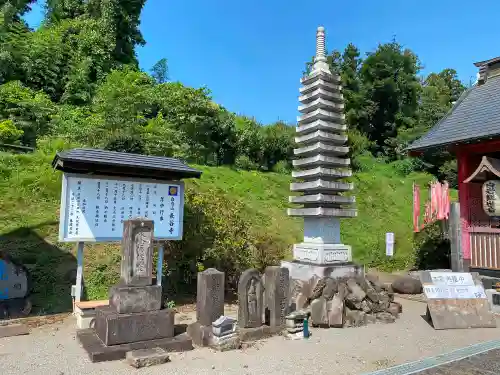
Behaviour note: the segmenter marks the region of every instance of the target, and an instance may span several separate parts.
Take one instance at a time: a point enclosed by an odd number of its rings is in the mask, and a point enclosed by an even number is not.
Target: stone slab
[[[9,324],[5,325],[0,325],[0,338],[16,336],[29,334],[29,328],[27,325],[23,324]]]
[[[420,273],[420,277],[427,299],[427,310],[426,314],[432,321],[435,330],[448,329],[489,328],[496,328],[496,319],[490,308],[490,304],[485,294],[481,280],[478,273],[441,273],[442,277],[432,279],[430,271],[424,271]],[[477,298],[467,297],[469,293],[460,296],[458,290],[472,290],[477,287]],[[473,285],[458,285],[459,277],[464,284],[464,282]],[[446,298],[450,296],[454,298]]]
[[[266,316],[266,324],[270,325],[274,330],[278,330],[284,328],[286,323],[286,316],[288,311],[288,307],[290,284],[289,269],[276,266],[267,266],[264,272],[265,278],[265,294]]]
[[[137,368],[148,367],[152,366],[166,363],[170,361],[170,358],[168,352],[161,348],[156,347],[151,349],[144,349],[134,350],[126,353],[126,362],[133,367]]]
[[[198,273],[197,282],[197,306],[196,313],[197,321],[202,325],[209,326],[221,316],[224,315],[224,287],[225,277],[224,273],[212,268]]]
[[[130,286],[141,286],[152,285],[152,280],[153,242],[154,224],[152,220],[143,218],[124,220],[124,231],[122,243],[121,279],[123,284]]]
[[[192,341],[187,334],[181,334],[174,337],[145,341],[110,346],[106,346],[95,333],[93,329],[77,330],[77,338],[83,348],[87,353],[91,362],[99,362],[119,360],[126,358],[126,353],[135,350],[156,348],[156,347],[164,349],[169,352],[175,352],[188,351],[193,349]]]
[[[162,300],[162,286],[158,285],[153,285],[133,287],[118,285],[111,288],[109,292],[109,306],[111,307],[117,312],[121,314],[128,313],[135,313],[159,310],[161,308]]]
[[[171,309],[167,309],[147,312],[128,314],[119,314],[110,307],[96,308],[95,331],[104,344],[108,346],[143,341],[165,338],[170,338],[174,336],[174,319],[175,311]]]
[[[299,244],[295,244],[293,247],[293,254],[294,260],[319,265],[326,265],[350,262],[352,259],[352,250],[350,246],[341,244],[308,243],[304,242]]]

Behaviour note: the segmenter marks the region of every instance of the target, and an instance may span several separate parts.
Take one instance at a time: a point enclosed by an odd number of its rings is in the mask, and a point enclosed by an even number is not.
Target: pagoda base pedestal
[[[331,244],[307,242],[293,245],[293,259],[298,261],[315,264],[322,265],[334,264],[350,262],[352,258],[351,247],[343,244]]]
[[[319,280],[325,277],[330,277],[335,279],[339,279],[358,276],[364,276],[365,271],[363,265],[359,265],[352,262],[341,262],[326,264],[316,264],[309,262],[296,260],[292,261],[282,261],[280,266],[289,269],[290,279],[290,289],[289,312],[301,309],[306,306],[313,293],[314,288]]]

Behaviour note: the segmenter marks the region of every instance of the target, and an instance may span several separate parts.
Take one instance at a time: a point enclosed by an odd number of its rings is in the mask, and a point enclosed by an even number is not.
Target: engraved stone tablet
[[[153,241],[154,224],[152,220],[137,218],[139,219],[128,220],[124,221],[124,234],[122,242],[121,278],[123,283],[128,286],[146,286],[152,284]]]

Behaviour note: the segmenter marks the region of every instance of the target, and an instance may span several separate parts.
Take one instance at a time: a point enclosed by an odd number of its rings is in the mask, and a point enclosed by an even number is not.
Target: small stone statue
[[[248,314],[251,318],[257,315],[257,298],[256,283],[256,279],[252,278],[249,285],[248,294],[247,301],[248,299]]]

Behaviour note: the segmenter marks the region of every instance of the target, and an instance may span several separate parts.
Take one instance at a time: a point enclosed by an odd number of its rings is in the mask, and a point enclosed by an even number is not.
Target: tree
[[[364,104],[363,102],[363,114],[360,118],[359,129],[367,135],[370,140],[374,142],[373,153],[384,155],[393,159],[401,156],[401,150],[397,140],[398,130],[402,128],[413,128],[418,107],[419,94],[421,86],[417,77],[420,67],[418,58],[411,50],[402,48],[396,41],[392,42],[380,45],[375,52],[369,53],[360,70],[360,75],[363,87]]]
[[[166,58],[162,58],[156,63],[154,65],[151,70],[152,76],[158,84],[166,83],[169,78],[169,76],[168,63]]]
[[[74,19],[85,14],[86,10],[85,1],[83,0],[47,0],[46,5],[46,19],[52,23],[56,23],[62,20],[67,19]]]

